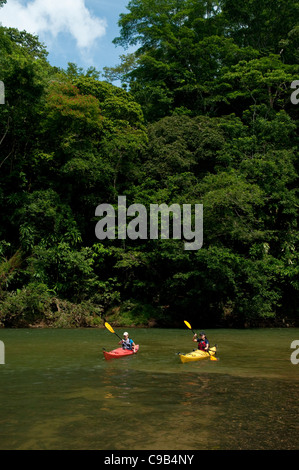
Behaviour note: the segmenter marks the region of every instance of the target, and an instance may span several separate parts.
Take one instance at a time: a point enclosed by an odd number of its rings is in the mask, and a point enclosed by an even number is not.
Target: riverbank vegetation
[[[298,325],[299,312],[298,221],[298,105],[291,101],[291,84],[299,78],[299,51],[298,2],[291,0],[278,1],[252,0],[241,3],[234,0],[207,1],[203,0],[130,0],[127,13],[120,15],[120,35],[114,42],[122,46],[136,46],[136,52],[121,56],[121,64],[99,71],[92,68],[85,71],[70,63],[66,71],[51,66],[47,59],[47,51],[35,36],[10,28],[0,27],[0,80],[5,84],[5,104],[0,105],[0,327],[41,326],[70,327],[103,325],[103,317],[116,325],[181,326],[184,318],[201,327],[280,325]],[[95,209],[99,204],[108,203],[117,207],[118,195],[126,195],[127,204],[204,204],[203,248],[193,251],[184,250],[183,240],[97,239],[95,235]],[[113,86],[113,80],[119,80],[122,86]]]

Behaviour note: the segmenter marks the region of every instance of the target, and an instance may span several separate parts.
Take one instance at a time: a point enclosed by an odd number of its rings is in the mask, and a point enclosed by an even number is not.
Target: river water
[[[194,346],[190,329],[129,329],[130,335],[141,348],[135,356],[107,361],[103,357],[102,348],[109,350],[117,347],[118,337],[105,329],[22,329],[0,330],[0,340],[5,344],[5,364],[0,364],[0,450],[8,450],[153,450],[293,450],[299,448],[299,364],[291,363],[291,354],[297,352],[290,347],[292,342],[299,339],[299,329],[206,330],[211,345],[218,344],[218,361],[206,360],[182,365],[177,352],[191,352]],[[121,336],[124,330],[114,329]]]

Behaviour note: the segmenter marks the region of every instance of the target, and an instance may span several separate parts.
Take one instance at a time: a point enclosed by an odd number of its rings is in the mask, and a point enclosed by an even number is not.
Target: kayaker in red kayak
[[[200,338],[199,339],[196,333],[195,333],[193,337],[193,341],[196,342],[198,342],[198,349],[203,351],[207,351],[209,348],[209,342],[206,336],[205,332],[201,332],[200,334]]]
[[[135,344],[133,340],[129,338],[129,333],[127,332],[125,332],[123,333],[124,339],[119,342],[119,344],[121,344],[123,349],[127,349],[132,350],[135,352]]]

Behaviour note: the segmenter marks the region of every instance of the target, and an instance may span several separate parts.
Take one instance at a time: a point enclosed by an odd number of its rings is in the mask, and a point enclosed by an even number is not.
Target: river
[[[128,329],[131,338],[141,347],[135,356],[107,361],[103,357],[102,348],[109,350],[117,347],[118,337],[105,329],[0,329],[0,340],[5,344],[5,364],[0,364],[0,450],[187,450],[298,450],[299,426],[299,364],[291,363],[291,354],[297,352],[290,347],[292,342],[299,339],[299,329],[251,329],[245,330],[215,329],[206,331],[211,345],[218,344],[217,361],[207,360],[182,364],[177,353],[191,351],[194,347],[190,329]],[[124,329],[114,329],[121,336]]]

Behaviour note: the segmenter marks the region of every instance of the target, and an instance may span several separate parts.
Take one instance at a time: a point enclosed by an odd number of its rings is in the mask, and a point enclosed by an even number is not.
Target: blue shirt
[[[122,340],[122,348],[125,349],[130,349],[130,351],[133,347],[133,342],[134,342],[133,340],[128,338],[127,340]]]

